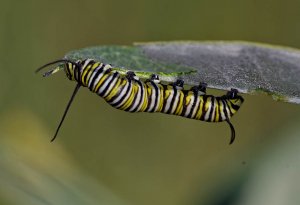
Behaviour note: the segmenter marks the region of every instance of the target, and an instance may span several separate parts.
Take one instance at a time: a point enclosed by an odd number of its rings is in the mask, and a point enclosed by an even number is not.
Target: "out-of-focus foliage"
[[[282,130],[277,134],[279,138],[284,135],[289,139],[281,138],[278,143],[272,144],[272,148],[265,151],[262,158],[257,161],[257,165],[247,177],[248,179],[240,186],[240,190],[235,190],[241,194],[237,196],[236,195],[234,204],[249,205],[256,204],[260,205],[265,204],[279,205],[284,204],[300,204],[300,199],[298,195],[300,191],[300,159],[299,161],[300,152],[299,148],[300,144],[300,137],[299,139],[300,132],[298,123],[291,123],[291,125],[285,129]]]
[[[61,189],[70,194],[68,198],[92,200],[110,204],[154,205],[152,204],[179,205],[211,204],[221,201],[225,204],[233,204],[234,200],[246,194],[252,199],[251,191],[244,188],[246,183],[255,180],[254,174],[260,170],[261,164],[268,162],[281,168],[282,177],[294,171],[298,155],[293,159],[286,158],[287,166],[265,157],[266,153],[279,149],[284,153],[289,153],[290,146],[280,146],[285,142],[295,143],[293,136],[299,131],[290,128],[291,124],[299,122],[300,107],[294,104],[280,103],[261,95],[254,96],[244,95],[246,102],[232,120],[236,130],[237,138],[232,146],[227,145],[229,130],[225,123],[208,123],[160,114],[139,113],[131,114],[113,109],[97,96],[84,89],[79,91],[56,141],[49,143],[75,84],[67,80],[62,72],[46,79],[34,74],[34,70],[41,65],[53,60],[61,58],[66,52],[94,45],[132,45],[132,42],[171,40],[245,40],[300,48],[300,39],[299,14],[300,2],[236,0],[230,1],[188,0],[183,2],[178,0],[124,1],[111,0],[85,1],[68,0],[60,1],[38,1],[34,0],[18,1],[2,0],[0,4],[0,84],[0,100],[1,170],[5,178],[0,185],[0,204],[25,204],[28,200],[33,201],[37,198],[42,202],[57,202],[64,197],[49,189],[61,183]],[[208,90],[209,94],[221,95],[225,92]],[[18,189],[9,187],[19,182],[22,183]],[[27,167],[26,175],[22,171],[21,167]],[[35,193],[34,197],[27,197],[28,193]],[[19,188],[26,189],[26,194],[22,193]],[[93,197],[88,192],[98,194]],[[299,195],[292,195],[297,199]],[[277,197],[276,192],[271,191]]]
[[[91,177],[81,169],[63,147],[59,145],[53,146],[42,139],[47,137],[47,132],[37,118],[28,111],[18,110],[11,113],[4,115],[0,122],[1,135],[0,140],[0,165],[1,169],[0,176],[0,197],[8,201],[8,204],[30,204],[34,205],[43,204],[81,204],[108,204],[117,205],[126,204],[110,191],[102,185],[98,183]]]

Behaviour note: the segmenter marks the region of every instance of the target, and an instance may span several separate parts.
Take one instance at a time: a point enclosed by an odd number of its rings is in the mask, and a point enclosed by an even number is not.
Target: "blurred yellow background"
[[[150,205],[154,204],[173,205],[187,205],[210,204],[214,205],[241,204],[300,204],[300,150],[299,105],[272,101],[271,97],[260,95],[244,95],[245,103],[232,121],[236,128],[237,138],[233,146],[228,146],[230,131],[226,123],[208,123],[167,115],[142,113],[132,114],[113,109],[95,94],[90,93],[88,89],[81,89],[72,106],[58,137],[54,143],[50,142],[75,85],[61,73],[46,79],[33,73],[36,68],[48,62],[63,57],[66,52],[83,47],[109,44],[128,45],[138,41],[199,40],[242,40],[268,43],[300,48],[300,1],[267,0],[263,1],[247,0],[241,1],[177,0],[125,1],[109,0],[87,1],[71,0],[58,1],[32,0],[20,1],[0,0],[0,135],[0,204],[115,204]],[[209,90],[208,92],[219,95],[225,92]]]

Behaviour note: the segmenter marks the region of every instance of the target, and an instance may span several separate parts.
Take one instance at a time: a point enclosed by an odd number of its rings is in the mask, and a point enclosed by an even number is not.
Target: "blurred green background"
[[[47,79],[33,73],[36,68],[50,61],[63,57],[66,52],[83,47],[108,44],[129,45],[138,41],[197,40],[244,40],[276,44],[300,48],[300,1],[266,0],[262,1],[248,0],[241,1],[177,0],[126,1],[108,0],[91,1],[67,0],[62,1],[28,0],[22,1],[0,0],[0,83],[0,204],[117,204],[148,205],[153,204],[176,205],[188,205],[209,204],[213,205],[240,204],[300,204],[300,150],[299,105],[276,102],[267,96],[244,96],[246,101],[242,108],[232,121],[236,128],[237,138],[233,146],[228,146],[230,131],[226,123],[212,124],[168,115],[143,113],[131,114],[114,109],[87,89],[81,89],[74,102],[58,137],[54,144],[50,142],[75,85],[61,73]],[[209,90],[213,94],[222,94],[224,92]]]

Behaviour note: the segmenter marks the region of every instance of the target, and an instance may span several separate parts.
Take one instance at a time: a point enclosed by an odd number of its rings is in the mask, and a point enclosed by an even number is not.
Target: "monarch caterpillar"
[[[51,65],[60,64],[59,66],[43,74],[44,78],[64,69],[67,79],[78,82],[69,101],[54,136],[50,142],[54,141],[65,118],[71,104],[77,92],[81,86],[87,87],[93,92],[104,98],[110,105],[118,109],[130,112],[159,112],[176,115],[188,118],[211,122],[219,122],[226,121],[230,127],[231,131],[230,145],[235,141],[235,130],[229,119],[237,112],[244,100],[238,93],[237,89],[232,89],[225,95],[218,97],[210,95],[206,95],[206,83],[202,83],[187,90],[183,89],[184,82],[180,79],[173,83],[167,85],[160,83],[158,75],[154,74],[146,81],[141,81],[132,71],[128,71],[126,75],[122,75],[109,64],[105,64],[91,59],[79,60],[75,62],[67,59],[61,59],[44,65],[36,70],[37,72]]]

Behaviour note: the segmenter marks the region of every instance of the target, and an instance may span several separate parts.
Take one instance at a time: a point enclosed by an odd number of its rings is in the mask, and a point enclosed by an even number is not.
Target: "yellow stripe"
[[[71,78],[72,76],[70,72],[70,70],[67,62],[64,66],[64,70],[68,78]]]
[[[94,92],[98,92],[99,87],[103,84],[103,82],[111,75],[109,74],[104,74],[95,87]]]
[[[178,90],[179,94],[179,99],[176,110],[175,111],[175,115],[180,115],[182,113],[183,107],[183,101],[184,95],[182,91]]]
[[[165,94],[164,98],[166,101],[169,97],[172,91],[169,89],[169,85],[167,90],[165,90]],[[171,106],[171,105],[170,104],[170,106]]]
[[[189,104],[191,100],[191,98],[190,91],[186,97],[185,106],[187,107]]]
[[[158,86],[160,94],[159,105],[157,111],[157,112],[161,112],[163,107],[164,97],[164,89],[162,85],[160,84],[158,84]]]
[[[110,92],[105,98],[106,101],[112,100],[110,99],[115,96],[118,92],[120,89],[120,87],[123,85],[120,85],[122,80],[120,79],[119,78],[113,87]],[[125,83],[124,84],[125,86]]]
[[[205,111],[206,113],[211,105],[211,97],[207,97],[207,100],[205,104]]]
[[[88,73],[87,75],[88,75],[86,79],[86,80],[85,84],[88,85],[88,82],[91,76],[95,70],[99,65],[101,63],[98,62],[94,64],[93,64],[91,69]]]
[[[81,81],[85,86],[84,78],[88,71],[91,67],[91,65],[89,65],[85,68],[81,68],[84,70],[81,76]]]
[[[140,109],[141,110],[137,110],[141,112],[142,112],[146,110],[148,103],[148,86],[144,83],[142,83],[142,84],[144,88],[144,99],[142,103],[142,105]]]
[[[71,79],[74,80],[75,80],[74,71],[73,67],[74,67],[72,63],[67,63],[67,68],[71,76]]]
[[[131,82],[132,84],[132,88],[129,98],[127,100],[119,109],[124,110],[131,106],[134,99],[134,97],[138,89],[138,85],[137,87],[136,83]]]
[[[224,106],[221,100],[220,102],[219,100],[220,104],[219,108],[220,114],[219,112],[220,116],[219,118],[221,119],[218,121],[222,121],[223,120],[222,113],[224,117],[225,116],[226,116],[224,112]]]
[[[199,119],[198,120],[200,119],[202,115],[202,111],[204,103],[203,97],[202,96],[198,96],[199,100],[199,104],[198,111],[197,111],[195,119]]]
[[[144,99],[148,99],[143,103],[142,108],[142,109],[144,112],[147,108],[149,104],[149,99],[151,99],[152,91],[153,91],[153,87],[151,83],[149,82],[148,81],[145,85],[146,89],[145,88],[145,93],[146,95]]]
[[[227,100],[227,104],[230,109],[233,115],[235,113],[236,111],[236,110],[232,108],[231,103],[229,101],[231,100]],[[229,114],[230,114],[230,113],[229,112]]]
[[[219,115],[220,117],[219,112],[219,106],[218,101],[219,100],[215,99],[215,117],[214,121],[217,122],[219,122]]]

